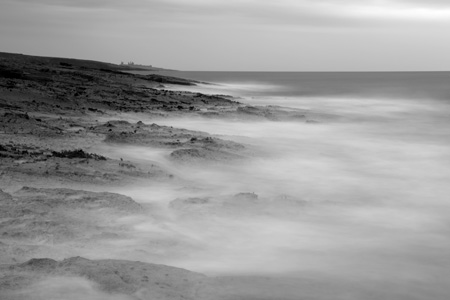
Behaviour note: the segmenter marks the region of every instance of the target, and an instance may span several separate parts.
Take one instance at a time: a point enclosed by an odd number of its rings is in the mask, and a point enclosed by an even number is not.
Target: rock
[[[74,242],[90,239],[95,236],[99,237],[106,233],[124,233],[126,228],[118,225],[117,220],[126,216],[137,216],[145,213],[144,208],[130,198],[122,195],[103,192],[99,193],[68,189],[52,189],[25,187],[11,195],[13,199],[8,201],[0,200],[0,235],[5,241],[42,245],[47,244],[51,245],[69,241]],[[2,194],[2,199],[11,199],[6,195]]]
[[[306,202],[300,199],[296,199],[285,195],[281,195],[274,197],[260,197],[256,194],[246,192],[233,195],[215,196],[196,198],[178,198],[170,202],[169,207],[172,210],[182,216],[195,218],[202,217],[210,217],[211,215],[224,216],[228,218],[245,217],[249,215],[269,216],[271,215],[286,218],[293,217],[297,218],[299,213],[304,210]]]
[[[176,128],[165,126],[160,126],[156,124],[147,125],[141,122],[136,124],[120,121],[110,121],[106,124],[114,124],[116,127],[107,129],[105,125],[99,125],[93,131],[106,134],[105,142],[110,143],[140,145],[149,145],[164,148],[178,148],[171,153],[170,157],[175,160],[187,162],[188,161],[222,161],[242,159],[242,155],[245,150],[245,146],[238,143],[210,136],[207,133]]]
[[[239,200],[245,200],[254,201],[258,199],[258,195],[254,193],[238,193],[233,196],[234,199]]]
[[[110,182],[130,182],[140,178],[145,178],[162,179],[166,178],[170,175],[155,164],[145,169],[139,167],[128,161],[123,162],[105,157],[94,153],[89,153],[81,149],[65,150],[58,151],[39,147],[20,144],[12,144],[0,145],[0,158],[3,158],[0,167],[0,173],[3,173],[13,181],[24,181],[33,180],[33,182],[44,181],[54,179],[67,182],[83,182],[91,184],[102,184]]]
[[[32,271],[37,272],[48,273],[54,270],[57,266],[57,261],[47,258],[33,258],[28,261],[21,264],[18,264],[16,268],[24,271]],[[16,267],[12,266],[11,268],[12,270]]]
[[[243,159],[243,156],[229,152],[217,150],[218,151],[207,149],[179,149],[174,151],[170,154],[170,158],[179,162],[192,163],[204,161],[214,162],[225,161],[229,161],[234,160]]]
[[[91,209],[104,209],[106,208],[115,210],[121,213],[137,213],[142,211],[143,207],[129,197],[118,194],[105,192],[91,192],[61,188],[54,189],[46,188],[24,187],[13,195],[18,197],[22,203],[32,205],[37,202],[40,206],[45,206],[51,208],[61,206],[66,208]]]
[[[12,196],[10,194],[3,192],[0,188],[0,204],[10,203],[12,200]]]
[[[178,268],[135,261],[117,260],[91,260],[80,257],[71,257],[58,262],[49,258],[33,259],[23,263],[0,267],[0,292],[11,297],[6,299],[17,299],[12,296],[22,295],[20,299],[33,300],[42,298],[37,298],[47,287],[38,283],[57,278],[62,279],[66,278],[71,280],[58,280],[65,285],[65,296],[71,298],[77,295],[78,289],[74,289],[76,278],[82,278],[91,282],[106,296],[121,295],[127,295],[135,299],[150,300],[159,299],[170,300],[174,299],[197,300],[197,291],[207,282],[208,278],[201,274]],[[30,286],[34,286],[33,293],[28,292]]]
[[[198,210],[198,209],[202,210],[215,204],[210,197],[205,197],[199,198],[196,197],[192,198],[188,198],[186,199],[182,198],[178,198],[170,202],[169,207],[174,210],[177,211],[181,212],[183,211]]]

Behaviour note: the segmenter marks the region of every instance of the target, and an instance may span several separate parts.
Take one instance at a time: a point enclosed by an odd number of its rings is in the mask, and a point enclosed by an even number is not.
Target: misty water
[[[117,242],[114,248],[118,256],[166,264],[204,273],[213,276],[267,276],[273,278],[301,278],[280,294],[284,296],[302,291],[314,299],[330,299],[329,290],[340,290],[336,299],[352,299],[354,291],[362,290],[354,299],[445,299],[449,298],[450,258],[450,75],[446,73],[310,73],[263,73],[177,72],[172,75],[216,83],[188,88],[194,91],[227,94],[239,97],[239,101],[251,105],[276,105],[304,110],[313,122],[251,121],[199,118],[157,119],[139,119],[144,122],[202,131],[244,144],[252,151],[244,161],[199,165],[179,165],[168,159],[169,150],[141,147],[109,148],[109,155],[148,163],[156,161],[180,179],[167,183],[119,188],[115,191],[132,196],[136,201],[154,206],[154,215],[146,219],[133,220],[135,235],[133,240]],[[169,203],[175,199],[212,199],[218,203],[239,193],[255,193],[260,204],[245,200],[228,207],[221,205],[174,211]],[[301,284],[304,280],[311,283],[308,287]],[[187,88],[168,87],[183,90]]]

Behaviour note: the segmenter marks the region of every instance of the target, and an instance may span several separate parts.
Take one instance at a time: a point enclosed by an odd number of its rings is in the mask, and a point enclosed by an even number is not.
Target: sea
[[[219,276],[269,276],[281,278],[303,278],[302,291],[311,299],[450,299],[450,72],[203,72],[171,71],[157,73],[200,81],[196,86],[181,86],[165,85],[164,89],[183,90],[213,94],[231,95],[246,105],[270,105],[300,110],[313,122],[198,118],[164,118],[148,122],[206,132],[244,144],[250,149],[257,149],[247,162],[209,166],[176,166],[159,154],[147,152],[149,159],[164,162],[175,174],[207,187],[203,196],[253,193],[283,207],[288,199],[303,204],[297,216],[254,212],[248,206],[246,218],[207,216],[200,217],[193,223],[178,223],[172,219],[171,224],[188,237],[193,237],[195,246],[178,255],[168,258],[168,264]],[[144,202],[146,197],[169,199],[195,196],[185,189],[181,194],[159,189],[158,193],[150,191],[132,196]],[[146,152],[141,150],[136,156],[142,158]]]
[[[155,74],[185,78],[218,85],[216,88],[233,88],[245,95],[258,95],[311,97],[321,97],[325,96],[338,97],[385,97],[402,98],[406,97],[419,98],[450,99],[450,72],[238,72],[184,71],[160,71]],[[137,74],[148,74],[151,72],[141,71],[136,71]]]

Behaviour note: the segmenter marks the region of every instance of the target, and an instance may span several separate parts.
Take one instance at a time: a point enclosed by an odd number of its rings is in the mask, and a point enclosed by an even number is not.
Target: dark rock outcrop
[[[110,159],[95,153],[90,153],[81,149],[67,150],[54,150],[30,145],[12,144],[0,144],[0,156],[2,163],[0,166],[0,174],[4,173],[4,179],[9,178],[15,181],[27,181],[28,177],[34,180],[49,180],[56,179],[60,181],[72,183],[106,184],[112,182],[130,182],[142,178],[147,178],[160,179],[169,178],[170,175],[154,164],[150,165],[145,168],[141,168],[129,161],[125,161]]]

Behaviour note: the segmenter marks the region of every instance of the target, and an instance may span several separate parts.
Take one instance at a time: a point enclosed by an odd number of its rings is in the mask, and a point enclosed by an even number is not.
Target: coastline
[[[362,98],[339,95],[335,89],[352,90],[361,83],[358,76],[344,84],[333,81],[303,81],[307,76],[289,78],[284,99],[272,84],[247,85],[248,91],[255,88],[268,97],[240,98],[239,87],[231,97],[220,86],[206,85],[202,78],[191,80],[173,77],[124,73],[116,65],[80,60],[0,54],[0,298],[10,300],[78,299],[82,296],[87,299],[270,299],[297,300],[299,296],[317,299],[372,299],[443,299],[448,293],[446,284],[433,278],[448,278],[446,192],[450,173],[443,162],[447,161],[448,105],[444,97],[448,88],[442,84],[446,76],[435,82],[434,77],[398,85],[389,99],[362,93]],[[401,91],[412,85],[423,92],[410,98]],[[376,87],[383,93],[391,90],[377,80],[360,89]],[[302,93],[305,85],[311,86],[312,98]],[[399,80],[389,85],[394,87],[404,79],[397,74]]]
[[[0,282],[0,290],[7,300],[27,291],[28,283],[36,284],[53,276],[80,276],[86,271],[55,271],[69,263],[77,270],[89,267],[93,262],[78,257],[94,249],[105,251],[109,243],[127,238],[133,224],[123,224],[111,220],[150,216],[151,206],[136,202],[131,198],[107,191],[138,183],[153,184],[187,180],[173,175],[156,161],[132,161],[117,157],[112,158],[96,150],[111,147],[145,146],[162,149],[167,153],[166,158],[178,164],[211,164],[243,160],[253,152],[248,146],[214,136],[208,133],[157,125],[157,119],[191,117],[236,120],[287,120],[306,122],[305,113],[284,108],[243,105],[231,97],[182,91],[182,87],[196,85],[195,81],[157,75],[144,76],[121,72],[121,67],[99,62],[0,53],[0,60],[0,132],[1,137],[0,150],[0,196],[2,229],[0,246],[2,278]],[[127,287],[115,287],[113,281],[102,278],[100,267],[93,280],[103,291],[124,294],[148,293],[144,298],[157,295],[166,299],[173,299],[172,293],[181,287],[176,286],[168,291],[155,291],[155,283],[132,281]],[[191,288],[199,289],[198,283],[183,285],[178,293],[187,299],[194,297]],[[181,91],[166,89],[166,85],[180,86]],[[252,194],[236,195],[240,199],[252,199]],[[150,124],[135,120],[144,118],[156,121]],[[105,269],[113,271],[116,267],[108,265]],[[122,264],[130,265],[137,264],[130,261]],[[116,264],[113,259],[108,264]]]

